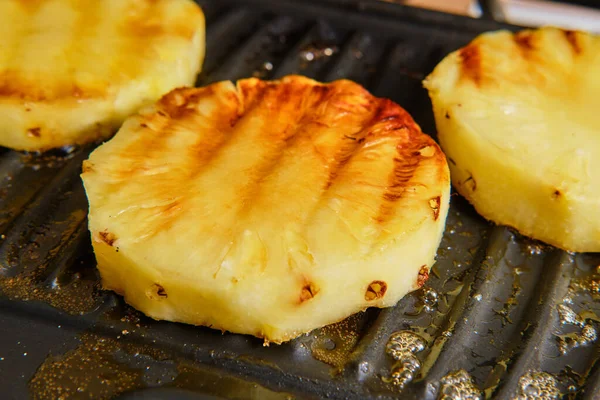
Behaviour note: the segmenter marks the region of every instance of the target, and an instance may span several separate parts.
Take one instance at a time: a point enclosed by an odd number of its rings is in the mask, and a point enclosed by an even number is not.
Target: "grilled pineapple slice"
[[[600,252],[600,94],[600,38],[589,34],[544,27],[538,30],[527,30],[514,34],[504,31],[483,34],[467,46],[447,56],[424,81],[432,101],[440,143],[449,160],[453,186],[472,203],[481,215],[499,224],[512,226],[523,234],[567,250]]]
[[[204,57],[204,17],[199,7],[190,0],[2,0],[0,4],[0,139],[0,145],[20,150],[41,151],[51,148],[88,142],[107,137],[115,131],[126,117],[137,111],[140,107],[154,102],[173,88],[194,83]]]
[[[345,79],[324,85],[304,77],[292,76],[271,82],[254,79],[216,83],[205,88],[177,89],[126,121],[114,138],[94,151],[84,165],[82,176],[90,205],[89,226],[104,287],[124,295],[126,301],[153,318],[190,323],[264,338],[266,342],[280,343],[371,306],[386,307],[394,305],[405,294],[424,284],[442,235],[449,202],[449,173],[443,153],[398,104],[373,97],[359,85]]]

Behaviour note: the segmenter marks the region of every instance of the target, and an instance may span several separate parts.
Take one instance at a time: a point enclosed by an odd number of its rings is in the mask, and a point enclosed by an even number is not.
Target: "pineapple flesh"
[[[107,138],[116,131],[125,118],[146,105],[151,104],[173,88],[193,84],[204,58],[205,36],[204,17],[200,8],[190,0],[1,0],[0,5],[0,139],[0,145],[18,150],[39,151]]]
[[[600,103],[600,38],[587,33],[548,28],[525,30],[515,34],[503,30],[481,35],[468,45],[446,57],[423,82],[431,97],[440,143],[448,158],[454,187],[471,202],[480,214],[496,223],[513,227],[525,235],[571,251],[600,252]]]
[[[122,295],[128,303],[155,319],[177,321],[260,337],[268,342],[280,343],[327,324],[333,323],[368,307],[388,307],[425,282],[441,239],[448,209],[450,180],[446,159],[437,144],[419,128],[406,111],[389,100],[375,98],[359,85],[344,79],[325,85],[301,76],[289,76],[277,81],[246,79],[236,82],[224,81],[202,88],[178,88],[127,120],[115,137],[95,150],[84,164],[82,176],[89,201],[89,226],[103,286]]]

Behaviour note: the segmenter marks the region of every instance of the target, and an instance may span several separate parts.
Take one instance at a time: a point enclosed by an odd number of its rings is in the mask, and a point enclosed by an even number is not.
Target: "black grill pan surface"
[[[447,225],[436,263],[425,286],[401,300],[397,306],[385,310],[371,309],[282,345],[264,346],[260,339],[174,323],[153,321],[126,305],[118,295],[101,290],[87,228],[87,202],[79,176],[81,163],[94,148],[89,147],[36,155],[0,149],[0,399],[116,398],[121,399],[342,399],[395,398],[418,399],[543,399],[560,398],[594,399],[600,397],[599,348],[596,343],[600,306],[600,254],[570,254],[525,238],[507,228],[488,224],[461,196],[453,195]],[[272,79],[296,72],[325,82],[344,77],[360,83],[377,96],[391,98],[409,111],[426,132],[436,136],[430,101],[420,82],[446,54],[468,43],[478,33],[501,28],[516,29],[490,21],[470,19],[374,1],[201,0],[207,19],[207,57],[198,85],[253,76]]]

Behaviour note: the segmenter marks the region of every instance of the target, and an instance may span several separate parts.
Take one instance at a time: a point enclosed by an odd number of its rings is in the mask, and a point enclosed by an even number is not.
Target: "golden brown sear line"
[[[582,51],[581,45],[578,38],[578,34],[576,31],[568,30],[563,30],[563,35],[564,33],[565,38],[573,50],[575,54],[580,54]]]
[[[481,81],[482,73],[481,56],[479,47],[475,43],[471,43],[471,44],[461,49],[459,54],[461,59],[462,75],[467,78],[471,80],[478,85],[479,85]]]

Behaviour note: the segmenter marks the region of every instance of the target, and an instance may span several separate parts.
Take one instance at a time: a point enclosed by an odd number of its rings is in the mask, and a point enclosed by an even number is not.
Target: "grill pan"
[[[600,398],[599,347],[595,344],[600,311],[600,254],[570,254],[528,239],[504,227],[488,224],[461,196],[453,195],[447,226],[435,265],[425,286],[401,300],[397,306],[385,310],[371,309],[287,343],[265,347],[260,339],[174,323],[153,321],[126,305],[118,295],[101,290],[87,228],[87,202],[79,176],[81,164],[94,146],[39,155],[0,150],[0,385],[3,399],[113,398],[122,399],[267,399],[312,398],[501,399]],[[270,79],[296,72],[323,81],[347,77],[365,86],[376,96],[391,98],[408,110],[426,132],[436,135],[430,101],[420,82],[446,54],[462,46],[483,31],[512,27],[488,20],[477,20],[368,0],[297,0],[202,0],[207,20],[207,58],[198,85],[253,76]]]

